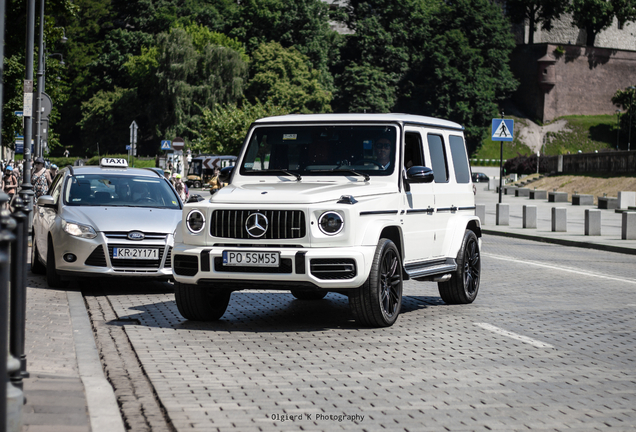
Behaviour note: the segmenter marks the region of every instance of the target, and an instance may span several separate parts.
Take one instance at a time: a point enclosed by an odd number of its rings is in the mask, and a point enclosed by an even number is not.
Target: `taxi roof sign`
[[[100,167],[119,168],[126,168],[128,167],[128,163],[126,159],[122,158],[102,158],[100,161]]]

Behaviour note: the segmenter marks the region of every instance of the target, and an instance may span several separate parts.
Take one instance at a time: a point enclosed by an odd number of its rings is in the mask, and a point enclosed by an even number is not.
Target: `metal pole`
[[[10,344],[13,356],[20,360],[22,369],[12,376],[12,380],[17,387],[22,389],[22,377],[28,377],[26,370],[26,356],[24,352],[24,344],[26,305],[26,276],[28,256],[28,240],[30,215],[33,207],[33,187],[31,183],[31,153],[32,125],[33,73],[35,11],[35,0],[27,0],[27,25],[26,44],[24,112],[24,157],[23,180],[20,192],[21,201],[16,199],[16,210],[24,209],[23,224],[18,219],[18,226],[16,230],[16,240],[15,244],[16,254],[12,251],[12,261],[11,265],[15,267],[18,284],[12,281],[11,336]],[[15,213],[22,213],[20,210]]]
[[[13,239],[5,235],[6,232],[4,220],[0,217],[0,373],[3,378],[0,382],[0,424],[3,429],[7,423],[7,383],[8,331],[8,325],[9,277],[8,268],[9,261],[8,252],[9,244]],[[2,130],[3,105],[3,88],[4,46],[5,20],[5,0],[0,0],[0,131]],[[9,198],[3,191],[0,191],[0,211],[3,209]],[[2,141],[2,137],[0,132],[0,159],[4,157],[4,147]]]
[[[502,202],[502,198],[503,176],[503,141],[500,141],[500,175],[499,188],[498,203],[501,204]],[[504,118],[504,114],[503,110],[501,114],[502,116],[502,121]]]
[[[44,31],[44,18],[45,0],[40,0],[39,31],[38,63],[37,80],[37,89],[34,104],[35,122],[34,145],[34,156],[37,157],[43,154],[41,142],[41,130],[42,108],[42,94],[44,91],[44,70],[45,54]]]

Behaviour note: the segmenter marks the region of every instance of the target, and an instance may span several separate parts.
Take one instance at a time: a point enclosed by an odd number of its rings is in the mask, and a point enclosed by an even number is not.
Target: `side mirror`
[[[406,173],[407,181],[410,183],[431,183],[434,179],[434,173],[432,169],[427,167],[421,166],[413,166],[408,169]]]
[[[229,166],[222,169],[221,170],[218,177],[220,181],[224,183],[228,183],[230,178],[232,175],[234,168],[234,166]]]
[[[55,200],[52,196],[48,195],[44,195],[39,197],[37,201],[37,205],[41,207],[55,208],[56,204]]]

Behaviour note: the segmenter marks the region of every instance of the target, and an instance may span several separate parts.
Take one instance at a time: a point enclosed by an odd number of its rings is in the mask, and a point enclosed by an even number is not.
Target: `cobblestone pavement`
[[[447,306],[440,300],[435,283],[406,282],[403,311],[395,326],[385,329],[360,328],[351,318],[346,297],[331,293],[322,301],[299,301],[286,292],[234,292],[227,314],[217,323],[186,322],[178,313],[173,294],[160,292],[128,294],[112,290],[107,297],[119,320],[137,320],[123,326],[141,364],[171,422],[178,431],[224,431],[365,430],[419,431],[528,430],[620,431],[636,429],[636,257],[486,235],[484,239],[481,292],[473,305]]]

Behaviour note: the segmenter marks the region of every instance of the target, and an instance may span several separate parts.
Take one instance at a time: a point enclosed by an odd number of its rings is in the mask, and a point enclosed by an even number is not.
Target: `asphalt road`
[[[133,355],[151,386],[168,430],[232,431],[359,430],[431,431],[514,430],[632,430],[636,428],[636,256],[574,248],[487,235],[483,241],[481,289],[473,305],[447,306],[439,299],[436,283],[406,282],[402,314],[393,328],[367,329],[353,322],[345,296],[330,294],[322,301],[299,301],[286,292],[236,291],[222,320],[211,323],[188,322],[179,316],[169,284],[102,284],[100,291],[84,291],[93,318],[101,308],[113,310],[102,316],[104,327],[123,329],[122,335],[130,341],[131,354],[120,354],[126,362]],[[135,391],[129,391],[126,400],[135,399]]]

